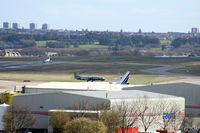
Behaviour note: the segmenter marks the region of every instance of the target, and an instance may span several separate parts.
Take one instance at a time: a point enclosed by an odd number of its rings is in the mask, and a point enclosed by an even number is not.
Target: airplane
[[[47,59],[43,60],[43,63],[49,63],[53,61],[50,59],[50,57]]]
[[[129,84],[128,81],[130,73],[129,71],[127,72],[126,73],[120,80],[113,82],[100,82],[98,83],[109,84],[120,84],[124,85],[125,84]],[[81,80],[86,80],[86,79],[87,78],[89,77],[82,77],[82,78],[86,78],[85,79],[78,79],[77,76],[76,74],[75,76],[76,72],[74,75],[75,79]],[[80,77],[79,75],[78,77]],[[104,80],[105,80],[105,79],[104,78]]]
[[[74,78],[78,80],[86,80],[88,82],[89,81],[93,81],[91,82],[98,80],[100,81],[104,81],[106,79],[102,77],[82,77],[77,75],[77,73],[74,73]]]
[[[120,80],[119,80],[115,82],[111,82],[111,84],[129,84],[128,81],[130,73],[129,71],[127,72],[126,73]]]

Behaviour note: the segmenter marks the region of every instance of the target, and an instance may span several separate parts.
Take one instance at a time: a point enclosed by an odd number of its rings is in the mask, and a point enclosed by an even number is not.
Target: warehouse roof
[[[89,97],[101,98],[106,99],[129,99],[140,98],[145,96],[149,98],[173,98],[178,96],[169,95],[158,93],[144,91],[138,90],[127,90],[125,91],[121,90],[119,91],[65,91],[49,93],[30,93],[20,94],[17,96],[26,96],[43,95],[62,94],[66,94],[79,95]]]
[[[188,83],[198,85],[200,85],[200,82],[186,82]]]
[[[126,99],[137,98],[146,96],[150,98],[164,98],[175,97],[177,96],[168,95],[157,93],[150,92],[137,90],[129,90],[125,91],[66,91],[62,93],[69,93],[78,95],[82,95],[92,97],[102,98],[113,99]]]
[[[164,94],[177,96],[184,97],[186,101],[186,105],[195,107],[196,108],[200,108],[200,104],[199,103],[200,99],[199,95],[200,91],[200,85],[189,83],[175,83],[171,84],[165,84],[155,85],[147,86],[135,87],[131,87],[123,88],[123,90],[139,90],[151,92],[160,93]]]
[[[180,89],[178,90],[183,89],[191,89],[189,90],[193,89],[197,89],[200,90],[200,85],[192,83],[173,83],[171,84],[165,84],[153,85],[143,86],[133,87],[135,88],[131,87],[126,87],[122,89],[125,90],[131,90],[135,89],[133,90],[149,89],[149,91],[152,89],[158,89],[167,90],[165,89],[170,90]]]
[[[113,84],[109,84],[109,81],[108,83],[100,82],[46,82],[48,83],[43,83],[38,85],[32,86],[26,86],[26,89],[49,89],[49,90],[53,89],[70,90],[120,90],[125,87],[129,87],[138,86],[140,85],[129,85]]]

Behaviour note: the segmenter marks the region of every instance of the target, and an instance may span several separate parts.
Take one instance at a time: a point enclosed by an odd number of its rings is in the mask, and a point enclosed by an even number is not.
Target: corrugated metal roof
[[[200,85],[193,84],[189,83],[174,83],[172,84],[167,84],[153,85],[149,86],[133,87],[123,88],[123,90],[139,90],[151,92],[155,93],[159,93],[168,95],[172,95],[182,97],[184,97],[186,101],[186,105],[193,106],[200,108],[200,96],[199,98],[200,90]]]
[[[161,89],[165,90],[166,89],[171,90],[180,89],[178,90],[183,89],[200,89],[200,85],[189,83],[173,83],[171,84],[167,84],[151,85],[146,86],[130,87],[126,87],[122,89],[125,90],[134,90],[132,89],[136,90],[147,89],[148,87],[149,91],[151,89]]]
[[[46,82],[48,83],[43,83],[38,85],[32,86],[26,86],[26,89],[32,88],[37,89],[55,89],[72,90],[120,90],[125,87],[129,87],[138,86],[140,85],[128,85],[114,84],[110,84],[107,82],[108,83],[102,82]]]
[[[123,90],[121,91],[65,91],[49,93],[28,93],[17,95],[20,96],[32,96],[37,95],[60,94],[58,93],[67,94],[71,94],[84,96],[91,97],[107,99],[126,99],[143,98],[145,96],[149,98],[173,98],[178,96],[169,95],[158,93],[150,92],[146,91],[134,90],[129,90],[123,91]]]
[[[149,98],[163,98],[172,97],[176,97],[176,96],[160,94],[161,93],[154,93],[145,91],[135,90],[129,90],[125,91],[66,91],[62,93],[70,93],[78,95],[82,95],[92,97],[102,98],[113,99],[126,99],[137,98],[147,96]]]
[[[198,85],[200,85],[200,82],[186,82],[188,83]]]

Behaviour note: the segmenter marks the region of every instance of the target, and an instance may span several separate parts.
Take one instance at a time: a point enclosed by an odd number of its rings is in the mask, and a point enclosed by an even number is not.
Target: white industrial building
[[[105,104],[110,106],[108,107],[115,110],[118,105],[122,103],[122,102],[128,104],[126,105],[130,105],[135,101],[140,100],[144,102],[145,100],[148,101],[147,108],[148,108],[147,113],[142,115],[148,115],[145,117],[152,117],[152,115],[158,115],[156,116],[160,118],[155,122],[159,121],[163,121],[163,112],[160,111],[159,108],[154,112],[148,112],[148,111],[152,111],[152,106],[156,104],[161,102],[165,103],[163,107],[165,107],[165,104],[169,109],[169,105],[172,103],[177,103],[178,107],[178,111],[183,115],[185,111],[185,100],[183,97],[179,97],[168,95],[164,95],[162,94],[143,91],[135,90],[129,90],[125,91],[66,91],[50,93],[43,93],[31,94],[31,93],[19,95],[20,96],[14,96],[13,99],[13,105],[17,106],[20,105],[28,105],[33,113],[36,114],[37,121],[33,128],[42,129],[47,129],[48,127],[48,111],[54,109],[61,109],[72,110],[74,104],[79,103],[82,101],[86,101],[90,107],[94,107],[98,104],[107,103]],[[152,125],[149,129],[148,131],[154,131],[157,129],[159,129],[158,125],[154,126]],[[143,127],[140,124],[135,126],[139,126],[139,131],[144,131]],[[136,114],[129,114],[130,117],[135,117]],[[167,105],[167,101],[170,104]],[[166,111],[165,109],[166,113],[169,113]],[[139,104],[142,105],[144,104]]]
[[[5,104],[0,104],[0,132],[4,130],[4,127],[3,116],[7,110],[10,106],[10,105],[3,103]]]
[[[183,97],[185,98],[185,104],[186,114],[190,114],[190,115],[195,117],[199,117],[200,109],[200,95],[199,97],[200,91],[200,85],[197,83],[172,83],[174,84],[169,84],[151,85],[147,86],[131,87],[123,88],[123,90],[138,90],[151,92],[164,94],[169,95],[171,95]]]
[[[24,88],[24,92],[27,93],[47,93],[52,92],[69,91],[92,91],[107,90],[105,91],[112,90],[122,90],[122,88],[128,87],[141,86],[139,85],[128,85],[118,84],[114,84],[107,82],[108,83],[98,82],[49,82],[45,83],[42,83],[37,85],[31,86],[25,86]]]

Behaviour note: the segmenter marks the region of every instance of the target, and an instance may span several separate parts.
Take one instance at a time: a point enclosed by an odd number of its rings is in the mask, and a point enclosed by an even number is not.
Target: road
[[[168,72],[170,70],[182,68],[184,68],[184,66],[174,66],[164,65],[164,66],[153,68],[141,70],[141,72],[149,73],[154,74],[160,74],[164,75],[173,76],[181,78],[181,79],[170,81],[163,82],[161,83],[157,83],[159,84],[174,83],[187,82],[200,83],[200,76],[195,76],[187,74],[183,74]]]
[[[177,73],[169,72],[168,71],[181,68],[183,68],[186,66],[173,66],[167,65],[155,64],[151,64],[135,63],[125,63],[125,62],[122,64],[137,65],[142,65],[154,66],[156,67],[147,69],[139,70],[144,73],[157,74],[172,76],[178,77],[181,79],[170,81],[163,82],[160,84],[169,83],[185,82],[196,82],[200,83],[200,76],[195,76],[187,74],[181,74]]]
[[[142,70],[140,71],[146,73],[159,74],[173,76],[182,77],[186,77],[190,75],[176,73],[168,72],[170,70],[179,69],[180,68],[184,68],[184,66],[177,66],[163,65],[165,66],[158,67],[147,69]]]
[[[6,69],[19,68],[35,66],[49,65],[54,64],[58,64],[70,62],[72,61],[56,61],[49,63],[44,63],[41,61],[32,61],[28,62],[22,61],[18,61],[14,62],[10,61],[1,61],[0,64],[0,69]],[[25,85],[36,85],[42,82],[30,82],[16,81],[0,80],[0,92],[9,91],[13,91],[15,87],[17,90],[21,90],[21,88]]]
[[[168,71],[176,69],[184,68],[186,66],[176,66],[164,65],[160,67],[158,67],[147,69],[142,70],[140,71],[146,73],[159,74],[173,76],[184,78],[200,78],[200,76],[195,76],[187,74],[183,74],[168,72]]]
[[[58,64],[70,62],[72,61],[56,61],[48,63],[44,63],[41,61],[32,61],[30,62],[4,62],[6,63],[2,62],[1,61],[0,68],[0,69],[4,69],[15,68],[19,68],[33,66],[38,66],[47,65],[54,64]]]
[[[179,80],[163,82],[163,83],[167,83],[184,82],[200,82],[200,76],[194,76],[183,74],[181,74],[169,72],[167,71],[180,68],[184,68],[184,66],[177,66],[163,65],[163,66],[159,64],[151,64],[133,63],[121,63],[124,64],[142,65],[146,65],[155,66],[155,68],[152,68],[141,70],[141,72],[155,74],[159,74],[173,76],[180,77],[181,79]],[[44,63],[40,61],[24,62],[8,62],[4,61],[6,62],[0,62],[0,69],[18,68],[24,67],[35,66],[48,65],[52,64],[56,64],[70,62],[72,61],[59,62],[45,63]],[[0,80],[0,92],[2,92],[6,90],[13,90],[15,85],[17,89],[17,90],[21,90],[21,87],[25,85],[35,85],[40,83],[38,82],[28,82],[12,81]]]

